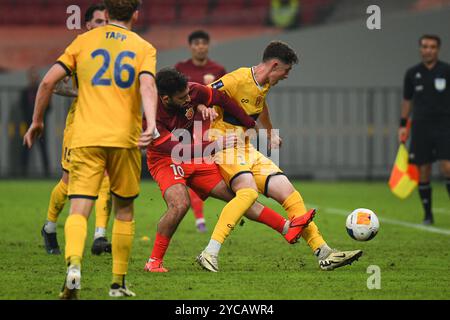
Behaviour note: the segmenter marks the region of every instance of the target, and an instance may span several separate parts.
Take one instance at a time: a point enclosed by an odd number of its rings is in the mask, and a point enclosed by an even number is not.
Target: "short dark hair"
[[[107,8],[101,3],[96,3],[98,4],[93,4],[89,6],[85,13],[84,20],[85,24],[86,23],[92,20],[96,11],[103,11]]]
[[[162,68],[156,75],[156,83],[159,95],[162,96],[167,95],[171,97],[177,93],[185,90],[188,84],[188,81],[185,75],[173,68]]]
[[[209,44],[210,38],[210,37],[208,33],[202,30],[196,30],[189,35],[188,39],[188,43],[190,44],[196,39],[203,39],[207,41]]]
[[[436,41],[439,48],[441,45],[441,40],[439,36],[432,34],[424,34],[426,35],[422,35],[419,39],[419,46],[423,45],[422,44],[422,40],[425,39],[431,39]]]
[[[122,21],[130,21],[134,13],[139,7],[141,3],[141,0],[104,0],[104,3],[108,12],[110,18],[115,20]]]
[[[298,57],[294,50],[287,44],[283,42],[279,41],[271,41],[265,49],[263,55],[263,62],[267,61],[274,58],[278,59],[284,63],[289,65],[298,64]]]

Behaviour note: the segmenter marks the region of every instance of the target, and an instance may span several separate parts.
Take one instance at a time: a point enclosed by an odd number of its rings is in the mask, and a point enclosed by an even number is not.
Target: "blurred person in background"
[[[28,78],[29,84],[21,91],[20,105],[22,110],[23,124],[21,124],[21,127],[26,126],[27,129],[32,122],[32,118],[34,109],[34,103],[40,81],[40,78],[36,67],[32,66],[28,71]],[[45,177],[49,177],[49,159],[47,147],[45,138],[46,136],[46,131],[45,128],[42,136],[38,141],[39,148],[43,166],[43,173]],[[30,152],[27,148],[23,148],[21,156],[21,168],[23,176],[28,176],[28,168],[29,162]],[[25,130],[20,130],[24,134]],[[48,116],[49,112],[45,115]],[[48,110],[50,111],[50,105]]]
[[[187,77],[189,82],[194,82],[207,85],[226,74],[226,70],[223,66],[208,58],[210,38],[208,33],[202,30],[198,30],[191,33],[188,37],[188,41],[191,52],[191,58],[184,61],[179,62],[175,65],[175,69],[182,73]],[[189,189],[192,210],[196,219],[196,227],[199,232],[206,232],[206,222],[204,216],[204,201],[191,189]],[[210,124],[208,119],[207,121],[201,122],[203,126],[203,132],[209,128]],[[200,142],[203,137],[198,137]]]
[[[442,39],[435,35],[423,35],[419,40],[419,49],[422,62],[408,69],[404,77],[403,100],[401,106],[401,114],[400,127],[398,131],[398,140],[403,143],[408,139],[409,134],[407,124],[411,116],[411,138],[409,152],[410,163],[417,164],[419,171],[419,194],[424,210],[424,225],[434,224],[432,209],[432,191],[430,180],[432,165],[436,160],[440,160],[441,170],[446,180],[446,187],[450,197],[450,65],[438,59]]]

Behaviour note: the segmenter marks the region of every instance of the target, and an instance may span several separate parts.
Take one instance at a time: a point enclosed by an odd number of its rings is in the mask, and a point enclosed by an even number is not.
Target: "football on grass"
[[[373,239],[378,232],[379,228],[379,221],[375,213],[369,209],[363,208],[358,208],[351,213],[347,218],[346,223],[346,228],[349,235],[354,239],[358,241],[367,241]]]

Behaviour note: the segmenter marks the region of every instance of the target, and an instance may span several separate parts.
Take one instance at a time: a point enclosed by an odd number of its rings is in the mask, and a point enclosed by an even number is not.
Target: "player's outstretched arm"
[[[157,100],[157,89],[154,77],[147,73],[143,73],[139,76],[140,86],[140,91],[142,99],[142,103],[147,124],[146,128],[143,132],[138,142],[138,146],[141,148],[147,147],[152,141],[155,137],[154,136],[156,128],[156,122]]]
[[[45,112],[49,104],[50,99],[54,88],[57,82],[64,78],[67,74],[65,69],[59,64],[54,64],[50,69],[44,77],[39,86],[36,97],[33,116],[32,123],[29,128],[24,137],[23,144],[30,148],[31,148],[33,144],[37,137],[40,137],[43,131],[44,125],[43,121]]]

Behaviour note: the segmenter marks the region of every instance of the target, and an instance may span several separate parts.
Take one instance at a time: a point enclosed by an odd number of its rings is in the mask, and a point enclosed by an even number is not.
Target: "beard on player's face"
[[[178,93],[171,97],[168,97],[167,102],[168,103],[166,103],[169,108],[183,111],[188,107],[191,100],[189,94],[184,92],[180,92],[182,93]]]

